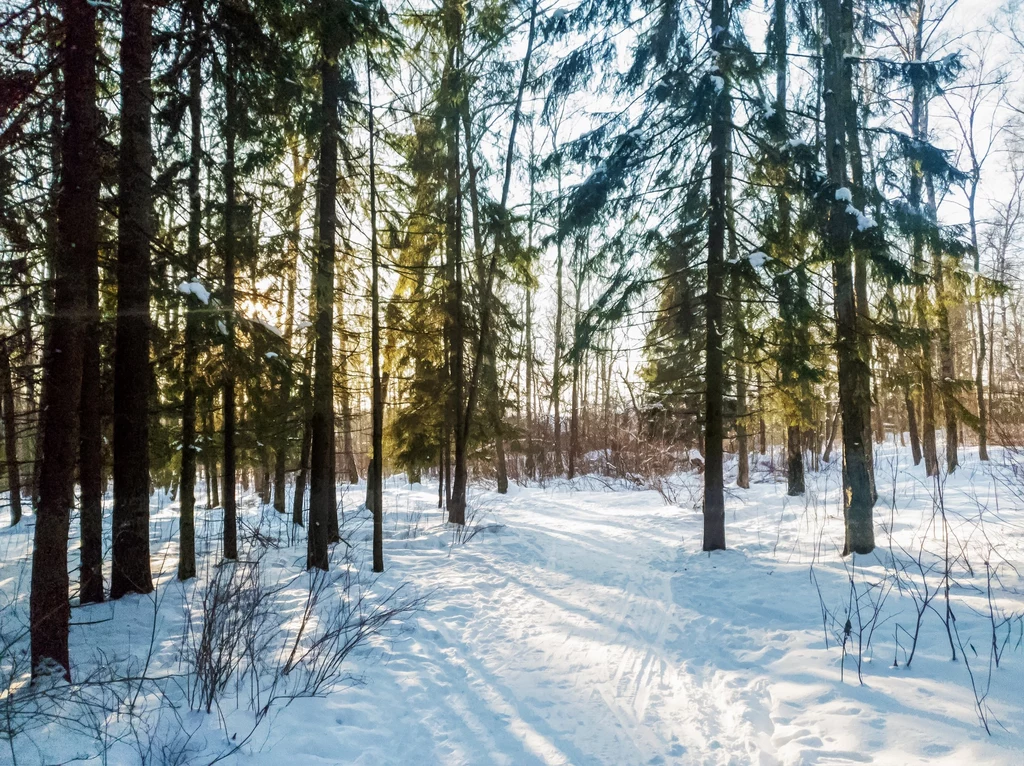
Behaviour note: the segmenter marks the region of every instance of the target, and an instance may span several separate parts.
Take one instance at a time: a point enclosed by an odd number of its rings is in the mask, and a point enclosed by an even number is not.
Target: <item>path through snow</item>
[[[332,696],[323,714],[317,701],[301,703],[303,721],[319,715],[307,753],[332,763],[332,753],[358,764],[654,764],[1023,763],[1024,683],[1021,651],[1006,657],[989,701],[1006,730],[989,739],[978,724],[964,668],[943,660],[937,620],[912,671],[891,667],[893,658],[880,656],[868,663],[863,687],[849,658],[841,683],[838,650],[825,651],[818,595],[808,574],[815,553],[806,526],[812,513],[834,534],[839,530],[824,508],[792,507],[777,484],[757,486],[730,501],[729,536],[735,549],[709,557],[700,551],[701,516],[691,509],[668,506],[653,492],[513,488],[508,498],[486,493],[476,498],[486,516],[483,532],[466,545],[449,548],[451,537],[431,525],[440,521],[434,490],[402,487],[390,491],[393,542],[388,551],[389,578],[406,578],[433,595],[412,632],[392,645],[388,660],[368,670],[365,687]],[[835,560],[818,577],[840,602],[845,587],[842,564]],[[287,733],[280,743],[294,753],[295,739]],[[275,763],[275,747],[260,762]]]
[[[963,655],[954,663],[939,612],[927,612],[914,664],[907,669],[907,633],[916,615],[907,585],[886,581],[894,551],[935,544],[941,531],[933,505],[936,488],[895,449],[879,450],[879,551],[858,560],[852,574],[865,603],[885,594],[872,644],[864,650],[863,684],[858,683],[854,647],[845,660],[836,645],[850,600],[850,562],[837,556],[843,528],[837,503],[838,467],[811,475],[806,498],[793,499],[764,471],[748,491],[730,490],[727,525],[730,550],[709,555],[700,553],[699,477],[683,476],[669,490],[683,501],[668,506],[655,491],[635,491],[597,479],[512,490],[506,497],[475,489],[476,536],[457,545],[436,506],[436,488],[388,481],[385,550],[387,570],[370,592],[382,594],[405,583],[428,599],[423,610],[403,617],[396,629],[348,658],[355,683],[318,699],[299,699],[274,713],[249,741],[245,690],[227,690],[217,715],[177,712],[163,720],[185,734],[190,763],[205,763],[244,740],[244,749],[227,760],[236,764],[481,765],[557,764],[631,766],[650,764],[1024,764],[1024,590],[1019,572],[1024,570],[1024,493],[1014,497],[1013,472],[1004,466],[1002,479],[972,459],[942,486],[951,529],[975,566],[973,576],[959,563],[956,587],[957,629],[976,681],[989,691],[983,703],[994,736],[981,728]],[[177,506],[157,497],[152,516],[157,595],[74,609],[71,642],[77,675],[86,675],[90,662],[132,663],[154,646],[151,675],[180,673],[184,605],[210,577],[218,549],[219,510],[199,513],[200,582],[182,586],[173,579]],[[287,631],[305,598],[304,537],[295,535],[287,519],[247,498],[240,510],[241,522],[273,541],[265,576],[282,584],[278,630]],[[0,591],[24,624],[32,516],[20,526],[0,533]],[[87,760],[95,745],[53,727],[14,742],[21,763]],[[986,594],[977,587],[981,561],[1001,562],[995,608],[1018,619],[1008,624],[1001,665],[988,682],[987,659],[992,634]],[[359,487],[342,491],[345,525],[359,572],[367,575],[370,526]],[[108,763],[135,763],[132,739],[115,742]],[[823,628],[823,607],[838,617]]]

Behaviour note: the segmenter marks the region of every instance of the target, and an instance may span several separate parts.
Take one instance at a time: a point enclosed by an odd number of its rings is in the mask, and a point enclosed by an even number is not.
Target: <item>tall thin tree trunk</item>
[[[553,474],[558,477],[563,471],[561,440],[561,416],[562,356],[563,352],[562,337],[563,333],[564,281],[563,275],[564,265],[561,231],[562,227],[562,183],[561,158],[557,159],[557,214],[556,223],[559,234],[556,238],[556,296],[553,369],[552,378],[553,425],[554,433],[554,463]]]
[[[9,339],[0,339],[0,410],[2,410],[2,424],[4,435],[5,458],[11,520],[11,526],[17,525],[22,517],[20,471],[17,444],[17,431],[10,348],[12,344]]]
[[[858,398],[858,404],[861,408],[860,421],[864,430],[861,439],[866,456],[868,476],[873,501],[877,499],[874,474],[871,398],[872,348],[871,328],[872,324],[868,291],[868,252],[862,247],[854,246],[853,251],[854,290],[856,306],[858,354],[864,365],[862,384],[867,386],[867,396]],[[845,74],[843,78],[843,94],[845,102],[845,130],[851,173],[853,205],[863,211],[867,200],[863,156],[861,149],[858,113],[858,106],[853,88],[854,80],[853,67],[849,59],[844,58]],[[852,55],[855,36],[854,0],[843,0],[842,5],[844,41],[844,55]]]
[[[730,12],[727,0],[711,0],[711,48],[717,57],[722,84],[711,108],[709,222],[705,310],[706,316],[705,377],[704,413],[705,417],[704,520],[703,551],[726,549],[725,526],[723,448],[724,431],[723,392],[725,385],[723,341],[725,326],[723,313],[724,259],[727,230],[727,172],[731,131],[732,110],[726,48],[729,40]]]
[[[832,264],[840,404],[843,426],[843,453],[844,509],[846,533],[844,552],[868,553],[875,547],[872,514],[874,501],[870,461],[865,435],[871,423],[864,423],[865,412],[870,413],[870,375],[861,353],[851,248],[851,217],[846,210],[849,200],[839,191],[847,189],[846,161],[847,123],[844,112],[849,103],[842,97],[850,71],[845,55],[851,42],[844,24],[840,0],[822,0],[824,35],[825,136],[827,177],[834,194],[825,231],[827,252]]]
[[[43,349],[44,357],[51,344],[52,324],[50,320],[55,310],[55,289],[53,285],[59,242],[58,206],[63,162],[64,130],[65,123],[61,102],[66,100],[67,81],[61,77],[59,71],[54,71],[52,78],[52,95],[47,117],[50,181],[47,210],[44,216],[44,256],[48,279],[44,279],[39,290],[41,296],[43,323]],[[38,508],[40,501],[40,487],[43,458],[42,449],[46,410],[41,400],[36,402],[31,489],[32,504]],[[55,60],[60,56],[55,38],[49,45],[48,51]],[[22,319],[29,327],[31,322],[31,312],[23,312]]]
[[[922,421],[921,426],[925,467],[928,476],[938,476],[938,466],[935,427],[932,345],[931,331],[927,317],[928,300],[926,279],[927,275],[923,257],[924,234],[917,225],[912,235],[912,265],[918,280],[915,289],[915,315],[921,339],[920,343],[921,351],[919,362],[922,388]],[[911,129],[912,139],[920,141],[925,140],[925,102],[923,90],[919,85],[914,85],[912,93]],[[924,175],[919,164],[915,162],[911,167],[909,196],[908,201],[912,209],[921,210]],[[914,46],[914,57],[920,56],[923,46],[923,10],[918,8],[919,15]]]
[[[942,252],[933,252],[932,273],[936,294],[936,328],[939,345],[940,371],[941,378],[939,389],[943,405],[947,473],[953,473],[959,465],[959,429],[957,408],[958,404],[954,390],[956,374],[956,367],[949,320],[949,297],[945,284],[945,272]],[[934,182],[930,175],[926,175],[925,180],[929,215],[932,220],[937,220],[937,206]],[[927,139],[927,110],[925,120],[925,136]]]
[[[459,164],[459,124],[456,118],[450,122],[448,183],[447,200],[447,228],[448,267],[450,275],[449,303],[451,350],[452,403],[454,414],[454,449],[452,457],[452,476],[449,506],[449,523],[465,524],[467,472],[467,430],[464,426],[467,409],[464,404],[465,396],[464,326],[462,268],[462,221],[461,170]]]
[[[236,140],[240,120],[237,90],[234,44],[229,40],[226,45],[225,66],[225,104],[224,225],[224,302],[226,338],[224,344],[224,363],[222,389],[223,462],[222,466],[223,540],[224,558],[231,560],[237,559],[236,456],[236,439],[235,322],[235,287],[236,251],[238,242],[236,184]]]
[[[805,474],[804,455],[801,445],[801,434],[809,419],[809,390],[804,378],[805,370],[782,369],[781,374],[798,402],[789,410],[786,436],[787,454],[787,495],[801,496],[805,490]],[[785,320],[790,319],[793,331],[787,332],[785,342],[791,346],[787,358],[802,359],[809,355],[809,337],[802,309],[806,303],[805,278],[790,273],[781,276],[783,288],[780,292],[780,312]],[[780,139],[788,135],[788,36],[786,0],[775,0],[773,22],[776,85],[775,114],[780,126]],[[791,235],[791,202],[786,188],[781,186],[776,196],[777,226],[780,249],[787,258],[793,258]],[[760,422],[761,438],[761,454],[764,454],[764,439],[765,425],[762,411]],[[758,387],[760,399],[760,375]],[[789,301],[783,301],[783,294]]]
[[[71,681],[68,639],[70,617],[67,551],[71,507],[74,493],[74,471],[78,441],[77,426],[83,364],[83,327],[79,319],[86,306],[84,271],[98,245],[98,211],[100,180],[99,116],[96,101],[96,62],[98,47],[95,6],[85,0],[66,0],[62,3],[64,41],[63,62],[65,103],[61,181],[57,202],[57,232],[52,274],[54,302],[44,363],[43,408],[48,412],[42,435],[42,458],[32,560],[30,603],[30,632],[32,673],[48,672],[47,660],[63,667],[65,679]]]
[[[80,404],[79,476],[80,492],[80,603],[98,603],[104,600],[102,562],[102,442],[100,358],[99,337],[99,302],[98,250],[83,254],[92,261],[84,265],[86,296],[86,309],[83,360],[82,390]]]
[[[183,394],[182,409],[179,552],[177,576],[182,582],[196,576],[195,547],[195,491],[197,456],[196,447],[197,396],[195,382],[198,359],[198,297],[189,294],[186,298],[185,326],[182,371]],[[187,278],[191,281],[197,279],[200,259],[200,239],[202,223],[202,199],[200,190],[202,153],[202,48],[203,4],[201,0],[191,0],[189,7],[191,34],[188,69],[189,91],[190,146],[188,183],[189,209],[187,255]]]
[[[736,400],[734,418],[737,447],[737,487],[745,489],[749,487],[749,463],[748,440],[746,425],[747,409],[747,391],[745,357],[746,351],[746,333],[741,276],[737,268],[733,268],[730,281],[732,310],[734,319],[732,351]],[[726,194],[728,237],[728,249],[731,263],[740,264],[739,249],[736,231],[732,183],[733,171],[731,137],[727,165],[727,189]]]
[[[126,0],[122,3],[123,31],[121,50],[121,130],[117,273],[117,313],[115,335],[114,376],[112,570],[110,597],[116,599],[128,593],[147,593],[153,590],[149,544],[149,395],[152,376],[149,355],[150,245],[153,237],[151,117],[152,9],[148,0]]]
[[[977,330],[977,347],[975,375],[975,383],[978,411],[978,430],[979,460],[988,461],[988,410],[985,397],[984,374],[987,352],[985,326],[982,304],[981,285],[980,250],[978,239],[976,205],[977,190],[980,182],[980,168],[976,167],[968,200],[969,220],[974,261],[974,286],[973,301],[975,305]]]
[[[21,373],[25,394],[25,403],[22,420],[24,424],[23,435],[32,435],[31,444],[35,444],[40,440],[35,428],[37,421],[37,412],[42,410],[36,394],[36,377],[34,368],[35,346],[35,339],[32,326],[33,302],[30,290],[30,271],[28,259],[24,259],[20,272],[19,318],[22,343],[22,358]],[[30,473],[29,481],[21,486],[23,495],[30,500],[37,496],[34,483],[35,475]],[[34,469],[34,449],[26,450],[26,455],[33,456],[31,460]]]
[[[340,373],[343,383],[341,394],[341,414],[343,438],[343,452],[342,459],[347,481],[351,485],[359,484],[359,475],[355,459],[352,435],[353,425],[350,384],[351,379],[347,353],[343,353],[340,362]]]
[[[372,396],[372,465],[373,493],[373,571],[379,573],[384,571],[382,518],[383,514],[383,491],[382,487],[383,457],[383,410],[384,404],[380,363],[380,311],[379,288],[379,259],[376,217],[376,181],[374,131],[374,117],[372,95],[372,82],[369,53],[367,51],[367,81],[369,136],[369,174],[371,249],[371,374]]]
[[[328,551],[331,507],[337,505],[333,483],[333,433],[334,426],[333,389],[333,313],[335,278],[336,213],[338,142],[341,78],[338,60],[340,45],[333,20],[323,18],[321,33],[322,123],[321,127],[317,187],[318,227],[316,246],[316,303],[313,399],[311,423],[310,498],[307,568],[316,568],[326,571],[329,567]]]
[[[762,384],[760,372],[757,372],[756,383],[758,401],[759,419],[759,453],[765,456],[767,449],[767,427],[764,415],[764,408]]]
[[[526,459],[525,469],[528,480],[536,478],[536,464],[534,452],[533,437],[534,426],[533,421],[534,394],[533,383],[534,370],[533,329],[533,287],[528,282],[525,293],[525,326],[524,330],[525,380]],[[533,250],[534,226],[535,179],[533,146],[531,133],[529,204],[527,246],[529,252]]]

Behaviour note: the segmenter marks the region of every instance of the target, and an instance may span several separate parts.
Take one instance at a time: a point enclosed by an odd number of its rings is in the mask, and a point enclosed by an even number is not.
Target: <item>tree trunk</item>
[[[568,463],[567,475],[570,480],[575,478],[578,458],[580,453],[580,396],[579,391],[580,381],[581,355],[579,347],[579,338],[581,307],[581,289],[583,278],[582,266],[575,274],[575,297],[573,321],[573,340],[571,387],[571,400]]]
[[[920,464],[922,457],[921,448],[916,413],[916,408],[911,395],[909,385],[904,384],[903,389],[904,401],[906,410],[913,460],[915,466]]]
[[[383,410],[384,404],[380,363],[379,254],[378,250],[376,216],[376,182],[374,132],[374,117],[372,97],[372,83],[369,54],[367,52],[367,78],[369,141],[370,224],[371,236],[371,364],[372,404],[372,433],[373,527],[373,571],[379,573],[384,571],[382,517],[383,513],[383,487],[382,482],[383,460]]]
[[[760,455],[765,455],[767,450],[767,431],[766,422],[764,418],[764,409],[761,374],[757,373],[756,384],[758,400],[759,418],[759,451]]]
[[[235,144],[240,121],[233,44],[229,39],[225,47],[225,86],[224,243],[224,302],[226,338],[224,343],[223,398],[222,404],[223,454],[222,476],[223,484],[222,498],[223,510],[223,550],[225,559],[237,559],[236,457],[235,344],[235,275],[238,238],[236,220],[237,216]]]
[[[858,404],[861,408],[860,421],[864,430],[861,439],[865,453],[872,501],[877,500],[874,472],[873,451],[873,430],[871,389],[872,359],[871,316],[868,290],[867,251],[862,247],[853,247],[854,286],[856,309],[856,330],[859,356],[865,368],[860,373],[863,378],[860,384],[867,386],[867,397],[858,397]],[[851,170],[853,204],[856,208],[864,210],[867,200],[863,158],[860,142],[858,107],[853,88],[853,69],[851,61],[844,57],[843,93],[845,102],[844,114],[846,139]],[[844,54],[852,54],[855,34],[854,1],[843,0],[842,4],[844,43]]]
[[[845,55],[851,42],[844,24],[840,0],[822,0],[824,27],[825,146],[828,182],[834,194],[826,227],[826,251],[832,263],[840,407],[843,423],[844,509],[846,533],[844,552],[869,553],[875,548],[872,515],[874,501],[869,451],[864,438],[871,424],[864,422],[865,413],[870,414],[870,373],[861,353],[851,248],[851,216],[845,211],[849,201],[838,191],[846,188],[846,100],[842,98],[850,72]]]
[[[300,526],[304,524],[305,493],[310,462],[311,443],[312,399],[312,380],[313,348],[309,348],[305,355],[302,381],[299,394],[302,426],[299,469],[296,476],[293,504],[292,522]],[[317,280],[311,279],[310,311],[315,312]]]
[[[553,475],[560,476],[563,470],[561,443],[561,415],[560,411],[561,395],[561,385],[563,318],[564,295],[563,290],[563,271],[564,267],[561,232],[562,226],[562,181],[561,162],[560,157],[557,162],[557,216],[556,220],[558,235],[556,239],[556,298],[552,387],[554,445],[554,460]],[[557,142],[553,139],[554,148],[557,152]]]
[[[1,339],[0,344],[0,409],[2,409],[2,423],[4,434],[4,446],[11,520],[11,526],[15,526],[20,522],[22,514],[21,501],[21,486],[17,444],[16,419],[10,350],[11,344],[10,339]]]
[[[977,329],[977,349],[975,375],[975,383],[978,411],[978,437],[979,459],[988,462],[988,411],[986,404],[984,382],[984,372],[987,352],[984,315],[982,305],[981,284],[980,251],[977,228],[976,201],[977,193],[980,182],[980,170],[975,163],[971,189],[968,199],[969,220],[974,261],[974,288],[973,301],[975,305]]]
[[[959,448],[959,429],[957,408],[958,404],[954,390],[956,375],[955,357],[952,344],[948,310],[949,296],[946,291],[943,258],[942,252],[933,252],[932,273],[936,294],[936,328],[939,344],[940,370],[941,378],[939,389],[943,404],[946,445],[946,465],[948,473],[954,473],[959,464],[958,454]],[[937,220],[936,196],[933,179],[927,175],[925,181],[927,192],[929,214],[932,220]],[[925,138],[928,133],[926,111],[925,124]]]
[[[182,409],[179,551],[177,576],[182,582],[196,576],[195,547],[195,491],[197,456],[196,443],[197,398],[195,380],[198,363],[198,297],[189,294],[186,298],[185,328],[182,373],[183,392]],[[190,146],[188,183],[189,209],[187,255],[187,279],[197,280],[200,260],[200,239],[202,223],[202,200],[200,190],[202,154],[202,58],[203,0],[191,0],[189,7],[191,30],[188,73],[189,89]]]
[[[121,48],[121,133],[117,271],[117,311],[115,337],[114,376],[112,566],[111,598],[117,599],[128,593],[147,593],[153,591],[149,543],[149,393],[152,376],[149,355],[150,244],[153,238],[151,118],[152,10],[148,0],[125,0],[122,5],[123,37]]]
[[[932,367],[932,339],[927,317],[927,273],[923,258],[924,235],[919,225],[916,225],[912,237],[912,265],[918,280],[915,290],[915,314],[921,339],[920,369],[922,389],[922,429],[923,451],[927,476],[938,476],[938,464],[935,434],[934,389]],[[911,131],[913,140],[925,140],[925,103],[924,94],[920,85],[914,85],[912,93]],[[924,175],[919,164],[915,162],[912,166],[910,176],[909,204],[913,210],[921,210]],[[922,52],[923,27],[920,17],[914,47],[915,58]]]
[[[337,506],[332,482],[333,470],[332,434],[334,426],[333,393],[333,314],[335,274],[336,216],[338,141],[341,79],[338,61],[340,46],[334,23],[326,18],[322,22],[321,41],[322,118],[317,186],[318,226],[316,249],[316,306],[313,393],[311,425],[310,498],[307,568],[329,569],[328,551],[331,506]]]
[[[340,363],[340,374],[343,381],[343,388],[341,394],[343,445],[343,465],[348,483],[352,485],[359,484],[359,475],[355,459],[352,436],[352,423],[351,394],[349,385],[351,377],[349,373],[347,354],[343,354]]]
[[[86,285],[84,271],[98,247],[98,211],[100,180],[99,116],[96,101],[96,61],[98,49],[95,6],[85,0],[64,0],[63,7],[64,52],[63,59],[65,109],[59,193],[57,200],[57,233],[52,272],[54,302],[44,363],[43,406],[48,412],[42,435],[42,458],[32,560],[30,603],[31,664],[33,676],[46,671],[46,660],[63,667],[65,678],[70,681],[68,638],[70,617],[67,548],[78,436],[77,431],[83,364],[83,327],[79,319],[86,307]]]
[[[102,487],[102,439],[101,400],[102,390],[100,374],[98,249],[84,254],[91,261],[84,264],[86,299],[86,316],[84,322],[82,390],[80,404],[79,476],[80,492],[80,603],[98,603],[104,600],[103,572]]]
[[[791,496],[798,496],[803,494],[805,490],[805,470],[801,440],[801,426],[790,424],[787,429],[787,494]]]
[[[732,112],[729,71],[727,66],[730,16],[727,0],[711,0],[711,49],[716,55],[723,84],[714,100],[711,110],[710,179],[706,297],[705,301],[706,325],[704,414],[705,418],[704,438],[705,444],[704,497],[703,514],[704,518],[703,551],[726,549],[725,530],[723,449],[724,430],[723,395],[725,384],[723,342],[725,328],[723,312],[724,262],[727,228],[728,167]]]
[[[736,397],[734,419],[737,447],[737,487],[745,489],[749,488],[749,464],[748,439],[746,426],[747,408],[747,390],[745,360],[746,342],[746,333],[741,276],[736,266],[732,271],[730,285],[732,294],[731,299],[734,320],[732,353],[735,379],[735,391]],[[736,231],[732,183],[733,171],[731,135],[727,165],[727,189],[726,194],[728,237],[728,249],[731,263],[740,264],[739,250]]]
[[[526,479],[537,479],[537,460],[534,454],[534,288],[527,283],[526,290],[526,327],[522,330],[525,336],[526,380]],[[526,223],[526,248],[530,253],[534,248],[534,188],[536,180],[534,176],[534,145],[531,140],[529,158],[529,211]]]
[[[810,358],[810,341],[806,317],[806,271],[801,268],[799,274],[789,273],[780,276],[780,316],[788,329],[783,342],[788,346],[784,359],[793,360],[779,368],[789,393],[796,399],[795,405],[788,408],[787,443],[787,493],[791,496],[803,495],[805,488],[804,452],[801,448],[801,432],[810,422],[810,392],[803,363]],[[783,141],[788,135],[788,36],[786,0],[775,0],[773,22],[776,86],[775,113],[780,126],[779,139]],[[776,212],[779,250],[796,270],[799,254],[794,252],[791,234],[791,200],[785,187],[781,185],[776,196]],[[761,417],[762,445],[761,451],[764,455],[764,421]]]

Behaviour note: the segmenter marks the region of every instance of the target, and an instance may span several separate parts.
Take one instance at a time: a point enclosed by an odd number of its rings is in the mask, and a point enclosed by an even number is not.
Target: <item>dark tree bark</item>
[[[734,420],[737,448],[737,487],[745,489],[749,487],[749,462],[748,437],[746,425],[747,411],[747,389],[745,357],[747,340],[742,278],[738,268],[733,268],[730,281],[733,322],[732,353],[734,374],[736,410],[734,416]],[[740,256],[736,229],[734,199],[732,184],[733,172],[731,136],[727,166],[727,191],[726,196],[728,236],[728,249],[731,263],[739,264]]]
[[[853,247],[854,287],[857,317],[856,327],[859,356],[865,365],[866,377],[862,384],[867,386],[868,396],[859,398],[858,403],[862,410],[860,417],[864,430],[862,441],[867,458],[868,477],[873,500],[878,499],[875,485],[873,451],[873,424],[871,408],[872,343],[871,330],[872,324],[868,288],[868,253],[864,247]],[[867,200],[863,156],[860,143],[858,104],[855,98],[853,66],[850,59],[844,57],[843,97],[846,102],[844,112],[846,138],[851,172],[853,205],[859,209],[864,209]],[[854,3],[850,0],[843,0],[842,6],[845,53],[852,53],[855,36]]]
[[[939,347],[940,371],[941,379],[939,389],[943,405],[946,460],[947,473],[953,473],[959,465],[959,428],[957,408],[959,404],[955,395],[956,366],[949,319],[949,297],[945,284],[945,270],[942,251],[934,251],[932,263],[932,277],[935,284],[936,302],[936,330]],[[926,183],[929,216],[933,220],[937,219],[936,196],[933,179],[926,175]],[[927,126],[925,132],[927,138]]]
[[[554,460],[553,475],[560,476],[563,471],[563,464],[561,442],[561,405],[563,336],[564,296],[563,280],[564,263],[562,247],[562,238],[559,234],[556,238],[556,297],[552,383],[553,422],[554,436]],[[562,230],[562,181],[561,162],[560,157],[557,162],[556,223],[558,231]],[[553,138],[553,143],[557,146],[557,142]]]
[[[313,394],[311,425],[310,496],[307,567],[328,570],[329,522],[332,508],[336,503],[332,480],[333,468],[332,434],[334,426],[333,391],[333,316],[335,269],[337,175],[339,116],[341,81],[338,59],[340,48],[333,19],[323,19],[321,34],[322,122],[321,126],[317,186],[318,228],[316,247],[316,301]]]
[[[18,304],[18,313],[22,346],[22,355],[21,376],[24,385],[26,405],[23,412],[23,434],[32,434],[32,445],[39,443],[39,436],[36,429],[37,421],[37,411],[41,410],[36,393],[36,376],[34,368],[35,340],[33,329],[33,302],[30,287],[30,273],[28,259],[23,259],[20,264],[19,275],[20,294]],[[22,496],[30,500],[37,496],[34,471],[35,463],[33,446],[33,450],[26,450],[26,454],[33,455],[31,472],[28,483],[22,484]],[[55,95],[55,101],[60,101]]]
[[[534,452],[533,436],[534,426],[533,418],[534,394],[533,381],[534,375],[533,322],[533,287],[529,283],[526,288],[525,325],[524,331],[525,383],[526,456],[525,469],[528,479],[536,479],[536,458]],[[530,252],[533,248],[534,226],[535,182],[533,143],[531,139],[529,203],[527,247]]]
[[[821,0],[825,39],[823,54],[825,98],[825,137],[827,177],[834,194],[825,231],[827,253],[832,263],[836,327],[836,345],[843,440],[844,511],[846,522],[846,542],[843,552],[868,553],[875,549],[872,515],[874,501],[870,462],[869,443],[865,445],[865,434],[870,435],[870,418],[866,424],[863,417],[870,414],[870,373],[861,354],[851,247],[852,217],[845,211],[849,202],[838,190],[847,188],[846,115],[847,101],[842,95],[846,90],[845,80],[850,74],[845,55],[850,43],[844,23],[840,0]]]
[[[197,397],[195,383],[198,356],[197,297],[189,294],[186,298],[185,328],[182,373],[183,381],[181,454],[179,553],[177,576],[182,582],[196,576],[195,548],[195,490],[197,457],[196,431]],[[190,0],[189,7],[191,33],[188,69],[189,93],[190,145],[188,186],[189,208],[187,253],[187,276],[190,281],[197,279],[200,259],[200,238],[202,222],[202,200],[200,191],[202,150],[202,41],[203,7],[202,0]]]
[[[729,71],[718,71],[723,84],[712,106],[711,123],[709,224],[708,235],[707,278],[705,305],[706,316],[705,417],[704,526],[703,551],[726,549],[725,530],[723,448],[724,431],[723,394],[725,384],[723,342],[725,327],[723,312],[724,258],[727,230],[727,171],[732,119]],[[727,0],[711,0],[711,48],[716,54],[720,67],[724,66],[729,35],[730,15]]]
[[[299,469],[296,475],[292,515],[292,522],[300,526],[304,525],[305,498],[310,460],[311,445],[312,391],[312,375],[313,349],[309,348],[305,354],[303,375],[299,393],[299,401],[302,418],[302,425]],[[316,280],[312,280],[312,291],[310,303],[311,307],[315,307],[316,295]]]
[[[50,660],[64,669],[64,677],[70,680],[68,637],[70,616],[67,553],[70,513],[74,492],[74,472],[78,440],[77,429],[83,366],[83,326],[79,319],[87,304],[84,271],[98,245],[98,211],[100,180],[99,116],[96,101],[96,62],[98,47],[95,6],[85,0],[65,0],[62,4],[64,40],[63,64],[65,101],[61,181],[56,207],[57,231],[52,274],[54,302],[44,363],[43,406],[48,412],[42,435],[42,456],[32,562],[30,602],[31,665],[34,677]]]
[[[347,354],[343,354],[340,361],[340,372],[343,382],[343,388],[341,394],[343,450],[342,460],[347,482],[352,485],[359,484],[359,475],[355,459],[353,440],[353,423],[351,401],[350,383],[351,377],[349,371]]]
[[[59,70],[54,70],[51,79],[53,93],[47,113],[47,123],[49,150],[49,167],[51,175],[47,209],[44,215],[44,258],[50,280],[39,286],[42,306],[44,368],[46,351],[51,347],[52,324],[49,320],[55,313],[55,289],[53,285],[59,242],[58,206],[61,183],[65,123],[62,111],[62,102],[66,97],[66,81]],[[34,506],[38,508],[41,499],[40,491],[45,423],[45,410],[41,401],[36,409],[35,418],[31,496]],[[48,51],[55,60],[59,56],[55,34],[48,44]],[[22,320],[28,327],[31,323],[30,312],[23,312]],[[30,332],[25,338],[31,339]]]
[[[121,130],[117,273],[118,298],[115,337],[114,374],[113,477],[114,488],[111,599],[130,593],[147,593],[153,590],[149,544],[149,396],[151,377],[149,350],[150,247],[153,235],[151,119],[152,9],[147,0],[125,0],[122,5],[123,31],[121,50]]]
[[[79,472],[80,496],[80,603],[98,603],[104,600],[102,548],[102,439],[100,357],[99,338],[99,307],[98,250],[83,255],[94,259],[84,266],[86,297],[86,311],[83,342],[83,372],[80,411]]]
[[[224,365],[222,387],[223,462],[222,466],[223,551],[225,559],[233,560],[237,558],[236,453],[236,385],[234,368],[235,360],[235,287],[236,253],[238,245],[236,183],[236,141],[240,118],[237,91],[234,43],[229,39],[225,46],[225,119],[224,123],[225,161],[223,171],[224,187],[224,326],[226,333],[224,344]]]
[[[384,405],[380,363],[380,316],[379,283],[379,259],[376,218],[376,181],[372,84],[369,54],[367,54],[367,80],[369,135],[369,175],[371,247],[371,369],[372,399],[372,461],[371,465],[373,504],[373,572],[384,571],[382,522],[383,512],[382,477],[383,465],[383,409]]]
[[[0,410],[2,410],[2,424],[4,435],[4,443],[7,480],[12,527],[20,522],[22,514],[21,501],[21,484],[17,445],[17,430],[10,350],[11,344],[10,339],[1,339],[0,344]]]

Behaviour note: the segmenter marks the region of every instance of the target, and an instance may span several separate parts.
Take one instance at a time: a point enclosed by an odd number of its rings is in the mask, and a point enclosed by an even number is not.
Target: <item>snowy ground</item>
[[[792,499],[761,464],[750,489],[730,491],[727,524],[729,552],[701,554],[698,477],[675,477],[658,494],[595,478],[513,490],[504,498],[479,487],[474,497],[476,536],[461,544],[436,510],[436,487],[389,483],[386,494],[386,573],[374,582],[365,574],[370,527],[355,488],[342,496],[348,541],[334,553],[340,571],[348,551],[350,593],[364,592],[369,606],[408,582],[398,599],[425,595],[425,604],[353,653],[344,666],[354,679],[323,697],[277,705],[252,735],[252,679],[225,689],[211,715],[187,710],[185,606],[195,608],[211,568],[189,587],[175,584],[172,533],[177,506],[155,499],[153,531],[159,580],[157,596],[73,609],[72,654],[79,677],[102,660],[125,668],[149,658],[147,676],[175,680],[139,684],[145,715],[126,730],[111,713],[96,714],[98,725],[42,724],[19,735],[0,757],[30,763],[87,758],[105,748],[108,763],[134,763],[146,751],[153,762],[205,763],[243,744],[226,762],[242,764],[812,764],[869,763],[1024,764],[1024,518],[1024,482],[1001,457],[992,469],[968,455],[959,473],[937,485],[890,445],[877,454],[879,550],[871,556],[842,561],[837,467],[812,476],[806,498]],[[308,592],[308,577],[300,572],[305,538],[289,543],[290,525],[252,503],[242,516],[271,543],[261,565],[263,579],[283,586],[274,596],[275,658],[290,639]],[[31,516],[21,528],[0,533],[0,588],[6,609],[0,632],[13,636],[26,605]],[[913,662],[907,666],[920,600],[928,592]],[[946,619],[946,540],[952,617]],[[217,540],[203,535],[201,526],[200,551],[216,548]]]

